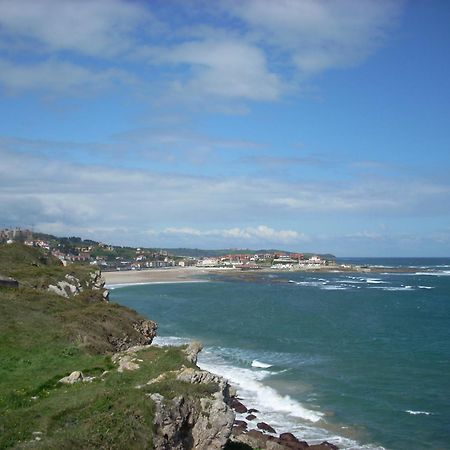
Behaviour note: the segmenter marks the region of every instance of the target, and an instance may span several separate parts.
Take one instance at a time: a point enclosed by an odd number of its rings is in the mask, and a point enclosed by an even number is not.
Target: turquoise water
[[[343,448],[430,449],[450,449],[450,260],[402,260],[400,264],[418,267],[413,274],[311,274],[293,273],[265,275],[252,282],[218,279],[205,283],[173,284],[132,286],[112,290],[111,299],[135,309],[159,323],[160,343],[175,343],[198,338],[207,346],[200,360],[200,366],[225,376],[237,385],[245,404],[258,409],[265,420],[275,426],[278,432],[292,431],[303,439],[313,442],[329,439]],[[378,265],[394,265],[400,262],[377,260]],[[433,268],[433,272],[425,274],[425,266]]]

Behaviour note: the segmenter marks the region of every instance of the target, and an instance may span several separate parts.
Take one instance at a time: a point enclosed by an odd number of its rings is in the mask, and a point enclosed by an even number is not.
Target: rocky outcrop
[[[99,270],[89,273],[89,279],[83,282],[81,280],[70,274],[65,274],[65,279],[48,286],[48,291],[49,291],[65,298],[69,298],[78,295],[86,289],[89,289],[97,291],[102,291],[102,297],[104,301],[109,301],[109,291],[104,288],[105,284],[105,280],[103,279]]]
[[[133,322],[132,327],[137,333],[132,333],[120,335],[114,335],[112,334],[107,337],[108,343],[113,346],[115,352],[122,352],[137,346],[143,346],[150,345],[157,333],[157,323],[150,320],[141,320]]]
[[[235,416],[232,410],[227,404],[229,393],[229,386],[227,381],[222,378],[205,371],[187,368],[178,373],[176,380],[194,384],[206,384],[216,386],[216,391],[211,395],[199,398],[195,398],[191,396],[178,396],[172,399],[166,399],[158,393],[149,395],[155,404],[155,411],[153,444],[156,450],[185,450],[189,449],[202,450],[218,450],[224,447],[231,433]]]
[[[188,361],[194,364],[198,363],[197,362],[198,353],[203,349],[203,344],[197,341],[192,341],[187,347],[184,352]]]
[[[96,378],[94,377],[90,377],[86,376],[80,371],[74,371],[69,375],[59,380],[59,383],[66,384],[74,384],[80,382],[91,382]]]

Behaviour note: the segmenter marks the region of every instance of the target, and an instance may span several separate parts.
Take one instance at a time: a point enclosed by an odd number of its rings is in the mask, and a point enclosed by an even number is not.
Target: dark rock
[[[230,407],[236,411],[236,412],[244,414],[245,413],[248,411],[246,407],[240,401],[235,398],[232,398],[230,401]]]
[[[300,441],[293,437],[297,440],[289,440],[277,438],[277,442],[280,444],[285,448],[291,450],[309,450],[310,448],[307,442],[305,441]],[[286,433],[289,434],[291,433]]]
[[[269,437],[265,435],[261,432],[254,429],[252,429],[245,434],[262,442],[266,442],[268,438]]]
[[[309,447],[309,450],[339,450],[339,447],[326,441],[324,441],[320,444],[312,445]]]
[[[246,419],[250,421],[256,419],[257,417],[255,415],[251,414],[247,416]]]
[[[257,422],[257,427],[262,430],[266,431],[270,433],[276,433],[275,429],[266,423],[264,422],[259,422],[258,424]]]
[[[258,413],[260,412],[256,409],[251,408],[253,409],[248,409],[248,411],[247,411],[249,414]]]
[[[299,440],[291,433],[283,433],[279,435],[280,440],[290,442],[299,442]]]
[[[245,421],[241,420],[235,420],[234,423],[234,427],[239,429],[246,430],[247,428],[247,423]]]

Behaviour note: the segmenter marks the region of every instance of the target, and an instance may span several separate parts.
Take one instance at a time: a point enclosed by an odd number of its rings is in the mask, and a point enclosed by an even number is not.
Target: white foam
[[[238,389],[238,396],[247,407],[258,409],[257,421],[262,420],[272,425],[278,433],[291,432],[299,438],[306,440],[311,444],[318,444],[325,440],[334,444],[343,450],[386,450],[382,447],[369,444],[363,445],[351,439],[341,436],[323,428],[320,424],[325,424],[324,414],[319,411],[308,409],[299,402],[286,395],[284,396],[271,387],[264,384],[264,380],[277,373],[257,367],[249,368],[244,368],[231,365],[220,355],[224,354],[237,356],[241,353],[240,349],[218,348],[213,351],[207,348],[199,354],[198,366],[202,369],[221,376],[225,378]],[[188,343],[191,339],[176,337],[156,337],[153,342],[158,345],[180,345]],[[241,420],[245,420],[246,414],[237,414],[236,417]],[[274,353],[269,360],[278,360]],[[244,355],[249,356],[245,350]],[[254,421],[249,423],[254,426]]]
[[[433,286],[429,286],[419,285],[418,288],[423,289],[434,289],[434,288]]]
[[[253,360],[251,366],[255,368],[259,368],[266,369],[272,367],[272,366],[273,365],[262,362],[261,362],[257,360]]]
[[[132,286],[149,285],[157,285],[174,284],[197,283],[205,283],[209,281],[210,280],[179,280],[177,281],[155,281],[143,282],[125,283],[107,284],[106,283],[105,288],[112,290],[114,289],[128,287]]]
[[[322,288],[320,289],[327,290],[347,290],[351,288],[349,287],[348,287],[340,285],[325,285],[320,287]]]
[[[433,413],[426,411],[419,411],[409,410],[405,410],[406,413],[413,415],[430,415]]]
[[[210,372],[220,375],[226,378],[234,385],[238,388],[240,397],[244,400],[244,404],[246,399],[257,409],[262,413],[268,414],[272,413],[282,413],[286,415],[303,419],[314,423],[319,421],[323,415],[321,412],[308,409],[289,396],[282,396],[274,389],[260,382],[267,376],[265,371],[255,371],[248,369],[235,367],[224,364],[219,366],[208,363],[207,358],[199,357],[199,367]]]
[[[412,287],[414,286],[377,286],[375,287],[370,288],[373,289],[380,289],[386,291],[411,291],[416,290]]]
[[[450,276],[450,271],[437,271],[431,272],[416,272],[413,274],[411,275],[416,275],[433,276]]]
[[[376,278],[367,278],[366,281],[367,283],[372,284],[382,284],[386,283],[386,282]]]

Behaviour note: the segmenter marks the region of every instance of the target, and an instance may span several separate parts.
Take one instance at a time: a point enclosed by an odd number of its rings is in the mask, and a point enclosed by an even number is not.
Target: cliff
[[[0,286],[0,435],[0,448],[23,448],[56,449],[66,448],[145,449],[216,449],[223,448],[232,430],[234,414],[227,404],[229,386],[225,380],[199,370],[195,363],[199,347],[179,348],[162,348],[151,345],[158,326],[130,309],[104,301],[103,288],[100,273],[90,267],[62,267],[38,251],[17,246],[0,247],[0,270],[7,276],[14,276],[20,284],[14,289]]]

